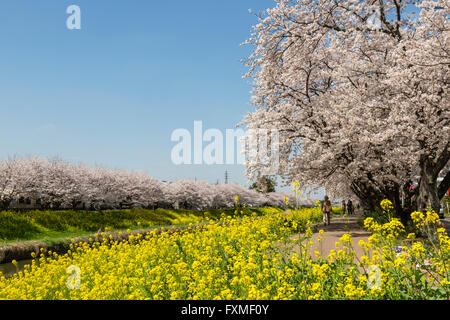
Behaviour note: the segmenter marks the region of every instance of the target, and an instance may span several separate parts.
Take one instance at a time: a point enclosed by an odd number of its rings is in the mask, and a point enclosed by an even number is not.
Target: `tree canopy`
[[[357,196],[364,207],[372,209],[384,198],[391,199],[400,211],[400,196],[402,189],[408,189],[415,177],[419,177],[418,186],[412,206],[422,209],[428,205],[437,210],[439,203],[437,179],[440,172],[449,165],[450,156],[449,97],[450,51],[449,28],[450,1],[381,0],[375,1],[341,0],[317,0],[313,1],[279,0],[275,7],[260,15],[246,44],[252,45],[254,49],[247,61],[249,70],[246,76],[252,79],[254,112],[248,114],[242,123],[250,129],[278,129],[280,134],[280,176],[286,181],[297,180],[303,188],[323,186],[333,196]],[[261,164],[257,169],[248,171],[257,174]]]

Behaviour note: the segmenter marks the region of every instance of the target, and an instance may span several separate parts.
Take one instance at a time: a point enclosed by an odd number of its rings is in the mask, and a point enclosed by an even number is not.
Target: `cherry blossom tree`
[[[364,208],[373,210],[383,197],[391,199],[404,220],[407,216],[401,208],[400,193],[418,170],[420,177],[416,206],[420,208],[430,205],[436,210],[439,204],[436,181],[438,175],[449,160],[449,50],[449,0],[426,1],[402,0],[359,1],[353,0],[319,0],[315,1],[279,0],[275,7],[258,16],[259,21],[246,43],[255,47],[247,62],[249,70],[246,76],[253,79],[253,103],[257,110],[248,114],[242,123],[250,129],[278,129],[280,134],[280,175],[286,183],[297,179],[305,189],[324,187],[331,196],[357,196]],[[265,165],[258,163],[246,169],[252,179]]]
[[[213,185],[203,181],[195,181],[187,179],[182,179],[172,182],[161,182],[143,172],[130,172],[123,170],[113,170],[97,166],[91,167],[80,164],[75,164],[58,159],[51,159],[47,160],[37,157],[13,158],[6,161],[0,161],[0,209],[8,209],[12,201],[21,198],[39,200],[39,207],[45,209],[85,209],[98,210],[132,208],[155,208],[159,207],[204,210],[212,208],[234,208],[237,195],[240,205],[245,204],[252,207],[273,206],[282,207],[285,194],[281,193],[262,194],[243,186],[236,184]]]
[[[201,210],[212,207],[213,194],[210,185],[203,181],[199,181],[199,182],[187,179],[181,179],[171,183],[168,187],[169,191],[167,196],[172,200],[172,203],[181,208],[190,209]]]
[[[19,184],[18,173],[20,172],[20,168],[18,162],[14,159],[7,159],[9,160],[0,162],[0,209],[7,209],[12,201],[18,198],[21,186]]]

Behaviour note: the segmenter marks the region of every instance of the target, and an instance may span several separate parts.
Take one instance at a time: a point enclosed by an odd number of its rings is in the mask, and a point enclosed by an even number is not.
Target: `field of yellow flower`
[[[39,266],[33,264],[30,269],[6,279],[0,276],[0,299],[7,299],[419,299],[449,299],[449,266],[450,240],[443,229],[433,227],[436,221],[432,213],[412,216],[421,228],[426,226],[434,238],[431,246],[427,246],[409,236],[410,246],[405,245],[398,249],[398,244],[404,232],[403,226],[395,218],[385,225],[379,225],[371,219],[366,220],[366,227],[374,233],[367,243],[359,243],[367,252],[359,262],[352,247],[350,235],[344,235],[329,256],[316,258],[310,256],[312,229],[311,223],[319,222],[322,216],[319,207],[307,209],[298,209],[286,214],[274,210],[261,217],[226,217],[219,223],[212,221],[198,229],[192,228],[184,232],[156,234],[152,232],[144,236],[133,237],[127,241],[117,242],[110,240],[76,245],[65,255],[48,254],[39,258]],[[300,241],[301,253],[292,254],[290,247],[293,241]],[[292,240],[291,234],[304,232],[300,239]]]

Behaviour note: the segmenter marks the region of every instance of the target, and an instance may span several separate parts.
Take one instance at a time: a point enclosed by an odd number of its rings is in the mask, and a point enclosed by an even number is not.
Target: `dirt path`
[[[324,230],[324,235],[321,248],[318,243],[317,238],[319,234],[315,233],[312,239],[314,244],[310,252],[312,257],[315,258],[314,251],[316,250],[320,252],[322,256],[327,256],[331,250],[335,249],[335,244],[344,234],[348,234],[352,235],[352,243],[358,258],[360,258],[364,253],[358,244],[360,240],[366,241],[371,234],[371,233],[361,227],[357,222],[363,212],[354,212],[356,213],[345,218],[338,216],[332,217],[330,225],[326,226],[322,223],[318,225],[318,230]],[[299,252],[299,247],[297,244],[294,248],[294,252]],[[296,235],[291,238],[296,239],[300,235]]]

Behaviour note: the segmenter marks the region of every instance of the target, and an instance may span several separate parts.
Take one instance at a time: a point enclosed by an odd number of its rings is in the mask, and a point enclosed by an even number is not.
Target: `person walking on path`
[[[346,204],[345,200],[342,200],[341,208],[342,210],[342,214],[345,214],[346,212]]]
[[[328,225],[330,225],[330,218],[332,210],[332,206],[328,196],[325,196],[323,201],[321,207],[323,214],[323,221],[325,226]]]
[[[347,211],[349,215],[352,215],[353,213],[353,204],[351,200],[348,200],[347,205]]]

